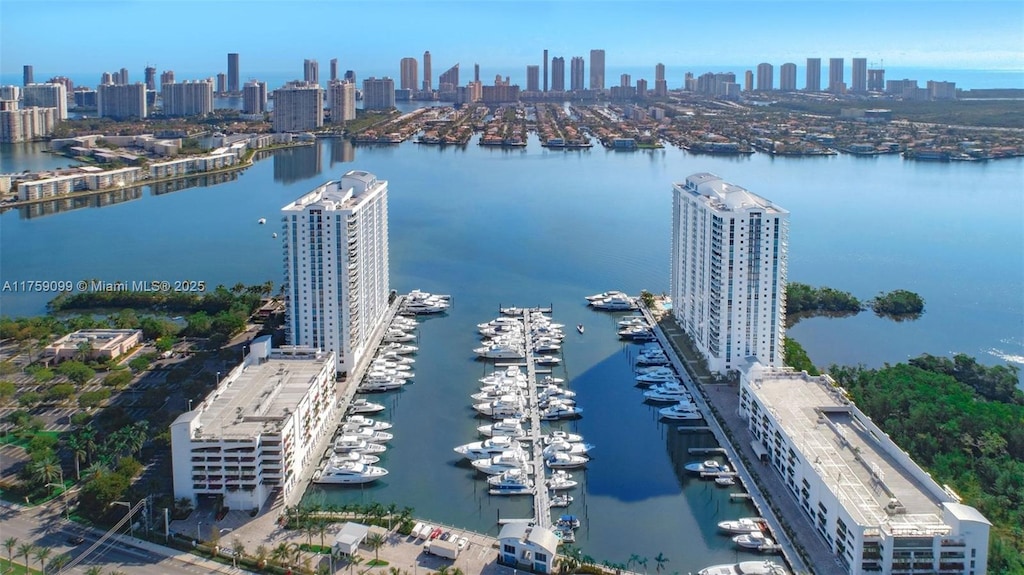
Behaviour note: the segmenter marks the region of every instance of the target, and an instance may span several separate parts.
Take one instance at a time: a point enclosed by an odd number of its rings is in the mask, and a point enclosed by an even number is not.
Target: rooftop
[[[311,205],[317,205],[325,210],[348,210],[357,208],[364,199],[363,193],[377,188],[379,184],[386,186],[386,182],[377,180],[376,176],[371,173],[363,171],[351,171],[343,175],[341,181],[330,181],[319,186],[310,192],[283,207],[281,211],[299,211],[304,210]]]
[[[814,468],[854,519],[863,526],[886,526],[894,533],[940,533],[948,530],[941,518],[941,505],[950,499],[937,496],[942,491],[933,481],[931,487],[913,475],[923,473],[910,459],[891,444],[894,449],[886,449],[887,437],[877,437],[870,420],[845,397],[843,390],[826,377],[813,377],[787,369],[761,369],[751,373],[750,390],[774,416],[795,447]],[[902,455],[910,465],[897,460]]]
[[[709,173],[697,173],[687,177],[685,184],[674,184],[681,191],[685,190],[694,195],[704,196],[713,209],[731,211],[745,209],[762,209],[772,213],[781,214],[788,214],[787,210],[775,205],[770,201],[739,186],[726,182],[717,175]]]
[[[48,346],[49,349],[76,349],[80,343],[89,343],[93,349],[100,350],[120,343],[126,339],[137,334],[141,336],[141,331],[133,329],[91,329],[76,331],[61,338]]]

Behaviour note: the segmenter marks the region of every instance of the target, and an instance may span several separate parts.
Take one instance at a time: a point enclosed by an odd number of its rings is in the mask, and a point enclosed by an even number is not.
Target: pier
[[[529,412],[531,428],[528,437],[531,442],[535,474],[534,503],[534,524],[551,529],[549,492],[546,483],[546,478],[543,451],[543,443],[541,439],[541,424],[537,390],[537,372],[536,363],[532,351],[533,345],[531,329],[531,309],[523,310],[524,331],[528,390]]]

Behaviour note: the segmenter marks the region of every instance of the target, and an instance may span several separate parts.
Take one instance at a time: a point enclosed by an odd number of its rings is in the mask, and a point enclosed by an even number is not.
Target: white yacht
[[[385,433],[385,430],[391,427],[391,423],[379,422],[381,426],[373,425],[361,425],[357,423],[347,422],[343,422],[340,428],[341,433],[355,435],[365,438],[363,435],[369,436],[375,433]]]
[[[492,328],[498,326],[513,326],[521,328],[523,324],[520,319],[513,317],[499,317],[485,323],[477,324],[478,329]]]
[[[501,343],[496,343],[473,349],[478,356],[489,359],[523,359],[526,355],[523,349],[519,346]]]
[[[415,336],[399,329],[393,328],[389,328],[385,334],[382,341],[386,343],[402,343],[414,340]]]
[[[407,381],[401,378],[387,375],[382,373],[376,374],[371,373],[361,382],[357,389],[358,392],[363,393],[385,392],[401,388]]]
[[[537,382],[537,386],[539,387],[551,385],[559,385],[564,383],[564,379],[551,376],[552,375],[546,375]]]
[[[375,481],[387,475],[388,471],[384,468],[353,462],[346,462],[339,465],[328,464],[315,478],[315,482],[319,483],[340,484],[360,484]]]
[[[522,438],[526,437],[526,432],[522,425],[522,420],[519,418],[505,418],[500,421],[490,424],[479,426],[478,430],[482,435],[490,437],[505,436],[516,438]]]
[[[567,405],[563,403],[552,401],[547,408],[543,409],[540,414],[540,418],[547,421],[562,419],[569,419],[581,417],[583,409],[573,405]]]
[[[616,311],[635,310],[637,306],[629,296],[624,295],[614,295],[603,299],[590,301],[590,305],[597,309],[607,311]]]
[[[774,541],[766,536],[762,531],[754,531],[748,533],[737,535],[732,538],[732,541],[742,548],[760,550],[763,548],[769,548],[774,546]]]
[[[556,365],[561,362],[561,358],[551,355],[541,355],[539,356],[535,356],[534,359],[538,365]]]
[[[493,495],[509,495],[532,494],[534,490],[534,481],[530,479],[525,471],[517,468],[506,471],[488,478],[489,489],[489,493]]]
[[[622,318],[617,323],[617,327],[621,329],[622,328],[639,326],[642,327],[649,327],[645,317],[641,315],[635,315]]]
[[[406,301],[401,308],[405,312],[415,314],[431,314],[444,312],[448,309],[449,304],[441,300],[424,300],[420,301]]]
[[[577,486],[578,482],[572,479],[572,475],[563,470],[559,469],[554,471],[551,477],[547,481],[548,488],[554,491],[565,490],[571,489]]]
[[[493,401],[475,404],[474,409],[480,413],[496,418],[501,418],[514,417],[523,413],[525,409],[525,403],[520,395],[507,395]]]
[[[347,417],[344,423],[357,425],[361,427],[369,427],[375,430],[380,431],[386,430],[391,428],[392,424],[384,421],[380,421],[361,415],[352,415]]]
[[[484,385],[513,384],[525,389],[527,382],[527,378],[526,373],[522,372],[518,366],[512,365],[503,370],[497,370],[477,380]]]
[[[544,443],[546,444],[542,453],[546,456],[552,453],[559,452],[563,452],[574,455],[584,455],[594,448],[592,444],[580,442],[572,442],[561,439],[552,439]]]
[[[638,355],[636,359],[636,364],[639,366],[664,366],[669,364],[670,360],[664,352],[651,352],[644,354]]]
[[[710,566],[699,571],[697,575],[789,575],[789,572],[782,566],[770,561],[745,561],[734,564],[723,564]]]
[[[621,338],[636,341],[651,341],[657,338],[651,328],[636,326],[631,327],[623,328],[617,331],[617,335]]]
[[[496,436],[483,441],[473,442],[462,445],[454,448],[455,452],[471,460],[475,460],[493,457],[511,451],[520,451],[522,447],[519,441],[514,438],[507,436]]]
[[[660,417],[671,420],[697,420],[703,417],[696,405],[687,400],[680,400],[677,404],[667,407],[659,409],[659,413]]]
[[[723,464],[719,463],[718,461],[709,459],[702,462],[695,462],[689,463],[684,466],[685,470],[690,472],[699,474],[704,473],[720,473],[723,469]]]
[[[376,356],[375,360],[382,360],[388,362],[392,362],[396,364],[409,365],[415,363],[415,359],[397,353],[393,351],[382,351]]]
[[[469,395],[475,402],[492,402],[507,396],[523,397],[521,388],[513,386],[501,385],[495,386],[483,386],[480,392]]]
[[[653,384],[671,382],[678,383],[680,381],[672,369],[666,367],[665,369],[647,373],[636,376],[637,385],[646,386]]]
[[[382,358],[378,358],[371,361],[369,369],[374,371],[395,372],[406,372],[411,370],[409,363],[392,361]]]
[[[552,469],[571,469],[585,466],[589,462],[589,458],[583,455],[572,454],[562,451],[555,451],[549,455],[545,455],[545,464]]]
[[[486,459],[475,460],[471,462],[477,470],[489,475],[496,475],[512,469],[526,469],[530,460],[529,454],[521,450],[517,452],[509,452]]]
[[[546,338],[538,340],[533,343],[533,352],[542,354],[549,353],[555,353],[560,351],[561,347],[555,339]]]
[[[408,299],[414,300],[435,299],[443,301],[451,301],[451,294],[433,294],[416,289],[413,289],[407,296]]]
[[[576,392],[562,388],[552,384],[542,387],[538,387],[538,394],[537,392],[538,401],[543,401],[556,398],[570,399],[576,397]]]
[[[586,299],[590,302],[601,301],[609,298],[616,297],[627,297],[626,293],[621,291],[613,290],[587,296],[586,295]]]
[[[739,534],[743,534],[766,530],[767,526],[764,518],[754,517],[745,517],[739,519],[719,522],[717,525],[719,529],[728,533]]]
[[[670,403],[682,401],[691,401],[692,397],[683,385],[669,382],[664,384],[652,387],[643,393],[646,401],[657,403]]]
[[[714,479],[716,486],[725,487],[735,485],[736,482],[734,476],[730,475],[721,475]]]
[[[368,465],[377,464],[380,460],[378,456],[370,454],[352,451],[350,452],[340,454],[336,453],[332,453],[329,458],[329,462],[336,465],[348,462],[354,462]]]
[[[375,443],[370,443],[351,435],[340,435],[335,439],[334,450],[337,453],[342,453],[355,452],[373,454],[383,453],[386,449],[383,445]]]
[[[419,349],[415,346],[405,344],[398,342],[390,342],[380,348],[382,352],[393,352],[397,354],[404,355],[415,353]]]
[[[377,413],[384,410],[385,406],[378,403],[371,402],[361,398],[353,400],[349,408],[349,412],[353,414],[368,414]]]
[[[353,437],[371,443],[386,443],[392,440],[394,436],[393,434],[385,431],[377,431],[367,427],[361,427],[354,430],[342,426],[342,432],[344,436]]]
[[[562,508],[567,507],[574,501],[573,497],[567,494],[560,494],[554,496],[549,499],[549,506],[553,508]]]
[[[544,445],[549,445],[555,442],[562,441],[573,443],[577,443],[583,441],[583,439],[581,435],[558,430],[555,430],[546,435],[542,435],[541,439]]]

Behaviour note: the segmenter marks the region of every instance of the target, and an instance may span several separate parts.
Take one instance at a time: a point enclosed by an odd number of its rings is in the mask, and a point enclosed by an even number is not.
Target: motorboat
[[[636,364],[639,366],[664,366],[669,364],[670,360],[664,352],[654,352],[650,353],[637,355]]]
[[[489,359],[523,359],[526,355],[522,347],[514,345],[500,343],[496,343],[474,349],[474,353],[481,357]]]
[[[266,218],[259,218],[257,223],[261,225],[266,224]]]
[[[590,301],[590,305],[596,309],[607,311],[616,311],[635,310],[637,306],[633,300],[628,295],[614,295],[603,299]]]
[[[522,397],[522,389],[516,386],[502,385],[497,385],[493,386],[484,386],[480,392],[472,394],[470,397],[477,402],[483,402],[494,401],[507,396],[515,396]]]
[[[554,385],[549,385],[543,388],[539,388],[537,393],[538,401],[544,401],[555,398],[568,399],[575,397],[577,393]]]
[[[757,531],[763,531],[767,529],[767,524],[763,518],[755,517],[745,517],[734,520],[720,521],[717,525],[720,530],[728,533],[739,534],[745,534]]]
[[[402,343],[414,340],[415,336],[398,329],[389,328],[382,340],[387,343]]]
[[[346,462],[355,462],[370,465],[378,463],[380,459],[378,456],[370,454],[357,452],[352,451],[342,454],[332,454],[329,458],[329,462],[337,465]]]
[[[565,494],[560,494],[554,496],[549,499],[549,506],[553,508],[562,508],[567,507],[575,500],[572,496]]]
[[[555,353],[561,350],[561,346],[553,339],[542,339],[533,343],[533,351],[536,353]]]
[[[504,418],[517,416],[522,414],[525,408],[525,404],[521,396],[515,395],[506,395],[494,401],[475,404],[473,408],[480,413],[496,418]]]
[[[388,471],[384,468],[355,462],[346,462],[339,465],[328,464],[314,479],[316,483],[343,484],[361,484],[375,481],[387,475]]]
[[[552,375],[547,375],[540,379],[537,384],[538,386],[559,385],[564,383],[564,379],[551,376]]]
[[[357,438],[370,443],[386,443],[390,441],[394,438],[394,434],[384,431],[377,431],[367,427],[358,427],[354,430],[343,426],[342,431],[343,435]]]
[[[402,387],[407,380],[391,376],[379,376],[371,377],[369,376],[358,386],[357,391],[360,393],[370,393],[391,391]]]
[[[348,411],[353,414],[368,414],[377,413],[384,410],[385,406],[378,403],[370,402],[365,399],[359,398],[361,399],[355,399],[351,404]]]
[[[534,357],[535,362],[540,365],[556,365],[561,362],[561,358],[551,355],[541,355]]]
[[[775,544],[773,540],[765,536],[764,532],[758,531],[737,535],[732,538],[732,541],[740,547],[748,549],[761,550],[767,548],[773,547]]]
[[[520,370],[519,366],[514,365],[502,370],[497,370],[484,377],[480,378],[478,381],[485,385],[500,384],[509,384],[514,383],[525,389],[526,385],[526,374]]]
[[[770,561],[744,561],[733,564],[722,564],[710,566],[699,571],[697,575],[789,575],[789,572],[782,566]]]
[[[528,310],[526,309],[513,306],[511,307],[499,308],[500,313],[507,316],[520,316]]]
[[[597,294],[586,296],[587,302],[592,302],[605,300],[609,298],[616,297],[627,297],[627,294],[621,291],[614,290],[608,291]]]
[[[376,356],[374,361],[381,360],[403,365],[410,365],[415,363],[415,359],[406,356],[400,355],[392,351],[382,352]]]
[[[580,434],[575,434],[559,430],[555,430],[546,435],[542,435],[541,439],[544,445],[549,445],[555,442],[561,441],[573,443],[582,442],[583,438]]]
[[[559,541],[559,543],[571,543],[575,542],[575,534],[572,529],[561,528],[559,529],[555,529],[554,533]]]
[[[413,289],[407,296],[408,299],[415,300],[421,300],[434,299],[444,301],[451,301],[451,294],[433,294],[416,289]]]
[[[549,420],[569,419],[581,417],[583,409],[573,405],[567,405],[563,403],[553,401],[546,408],[541,411],[540,416],[541,420]]]
[[[641,315],[633,315],[635,316],[630,316],[620,319],[617,323],[617,328],[637,327],[635,326],[644,327],[649,327],[645,317]]]
[[[482,329],[491,327],[495,327],[500,325],[522,327],[522,322],[519,318],[513,317],[499,317],[485,323],[477,324],[478,329]]]
[[[705,473],[720,473],[723,469],[723,464],[711,459],[700,462],[694,462],[686,464],[683,468],[687,471],[698,474]]]
[[[643,393],[645,401],[656,403],[670,403],[682,401],[691,401],[692,397],[683,385],[669,383],[652,387]]]
[[[576,529],[580,527],[581,523],[578,517],[574,515],[568,514],[562,514],[559,518],[555,523],[556,527],[563,528]]]
[[[415,353],[419,349],[415,346],[405,344],[398,342],[392,342],[385,345],[380,348],[382,352],[393,352],[397,354],[404,355]]]
[[[472,461],[471,464],[479,471],[489,475],[496,475],[512,469],[520,469],[525,470],[529,463],[530,458],[526,452],[521,451],[512,451],[486,459]]]
[[[580,442],[571,442],[561,439],[555,439],[547,442],[542,453],[546,458],[550,453],[562,452],[574,455],[584,455],[594,448],[592,444]]]
[[[369,370],[378,370],[387,372],[390,370],[397,372],[406,372],[412,369],[408,363],[402,362],[390,361],[384,358],[377,358],[371,361]]]
[[[650,328],[637,326],[618,330],[617,335],[621,338],[636,341],[652,341],[656,339],[654,332]]]
[[[511,450],[521,450],[522,447],[519,441],[509,436],[497,436],[481,441],[468,443],[454,448],[455,452],[471,460],[488,458],[499,455]]]
[[[538,407],[543,410],[550,406],[555,405],[567,407],[571,407],[576,405],[575,400],[562,397],[551,397],[546,399],[538,401]]]
[[[665,372],[653,372],[639,375],[635,377],[636,385],[640,387],[647,387],[654,384],[673,383],[678,384],[682,382],[680,380],[670,369],[671,375]]]
[[[585,329],[583,324],[577,324],[577,331],[581,334],[583,334]]]
[[[361,437],[365,434],[369,435],[378,432],[385,433],[385,430],[391,427],[391,423],[382,422],[378,422],[383,426],[379,428],[374,425],[365,426],[350,422],[343,422],[340,427],[341,434],[349,434],[356,435]]]
[[[681,400],[678,404],[659,409],[659,413],[660,417],[671,420],[693,420],[702,419],[702,415],[696,405],[689,401],[685,400]]]
[[[733,476],[729,475],[723,475],[715,478],[714,482],[718,486],[722,487],[733,486],[736,482]]]
[[[565,490],[571,489],[577,486],[578,482],[572,479],[572,475],[561,469],[554,471],[551,477],[547,479],[547,484],[548,488],[554,491]]]
[[[373,454],[383,453],[386,449],[386,446],[376,443],[370,443],[357,437],[350,435],[341,435],[336,438],[334,444],[334,449],[335,453],[344,453],[353,452]]]
[[[526,432],[522,425],[521,419],[517,418],[505,418],[492,424],[483,425],[478,427],[478,431],[483,435],[489,437],[506,436],[514,438],[521,438],[526,437]]]
[[[402,311],[418,315],[423,314],[432,314],[444,312],[448,309],[449,303],[439,300],[424,300],[422,301],[408,301],[403,304]]]
[[[493,495],[507,495],[532,494],[534,489],[534,483],[522,469],[516,468],[488,478],[489,489],[489,493]]]
[[[589,462],[589,458],[583,455],[577,455],[571,454],[561,451],[557,451],[545,456],[545,464],[552,469],[570,469],[583,467]]]
[[[343,422],[346,424],[356,425],[360,427],[368,427],[375,430],[380,431],[386,430],[391,428],[392,424],[388,422],[375,420],[371,418],[361,415],[351,415]]]

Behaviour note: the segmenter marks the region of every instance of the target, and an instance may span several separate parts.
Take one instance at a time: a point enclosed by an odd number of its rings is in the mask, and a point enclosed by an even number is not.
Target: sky
[[[330,58],[338,58],[341,70],[356,69],[361,79],[371,74],[398,76],[398,60],[409,55],[421,62],[424,49],[432,52],[434,76],[459,61],[464,79],[479,62],[485,82],[497,73],[521,75],[527,64],[540,64],[542,50],[569,60],[576,55],[588,57],[592,48],[605,48],[608,69],[665,63],[670,72],[685,67],[699,73],[723,65],[754,67],[760,62],[795,62],[802,67],[807,57],[845,57],[862,57],[887,67],[1024,71],[1024,3],[1019,0],[972,1],[888,0],[689,1],[554,0],[550,1],[477,0],[282,1],[278,0],[74,0],[0,0],[0,75],[20,78],[23,64],[33,64],[37,81],[57,75],[77,76],[129,68],[132,81],[140,80],[144,66],[175,70],[177,79],[204,78],[226,70],[226,53],[239,52],[243,79],[290,70],[301,77],[303,58],[318,59],[324,81]]]

